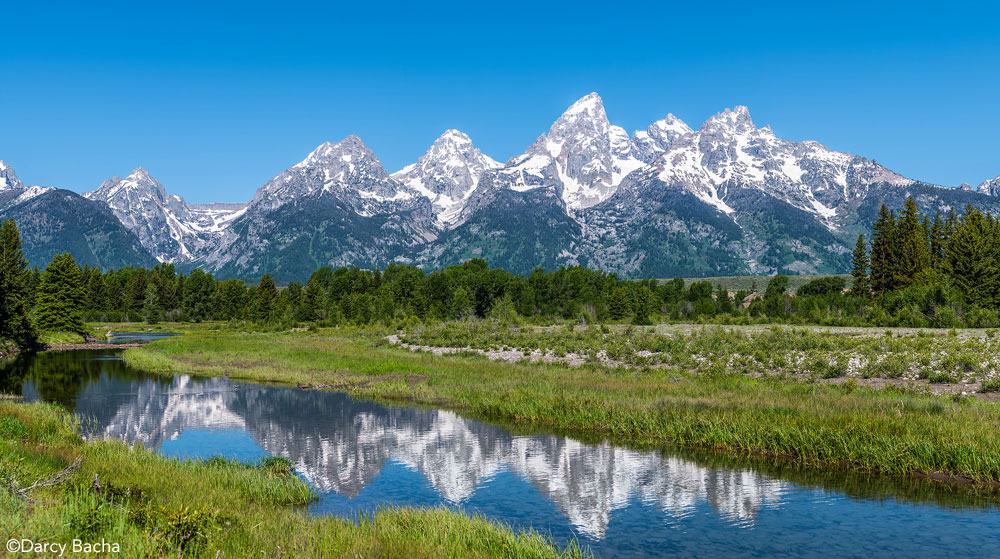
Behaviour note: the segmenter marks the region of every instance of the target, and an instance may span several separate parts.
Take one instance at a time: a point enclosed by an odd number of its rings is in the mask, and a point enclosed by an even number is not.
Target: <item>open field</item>
[[[123,354],[130,364],[156,372],[197,374],[343,390],[357,396],[447,407],[495,422],[560,430],[583,437],[605,436],[626,444],[683,446],[776,457],[828,468],[922,476],[994,487],[1000,479],[1000,406],[961,393],[945,398],[920,389],[891,386],[876,390],[847,377],[852,369],[849,360],[842,370],[839,359],[853,353],[865,358],[895,351],[934,371],[953,361],[955,373],[968,367],[963,358],[996,342],[988,336],[857,336],[789,331],[694,330],[681,338],[648,332],[614,335],[594,327],[593,332],[516,330],[488,321],[412,328],[400,332],[387,329],[330,329],[276,333],[240,333],[202,328],[192,335],[157,342]],[[469,351],[444,356],[393,347],[387,338],[393,334],[409,340],[454,347],[538,347],[555,353],[604,351],[622,363],[611,365],[596,358],[571,368],[562,363],[498,362]],[[899,367],[882,359],[858,365],[859,379],[896,375],[895,368],[884,375],[878,367]],[[993,367],[969,374],[995,375]],[[824,376],[840,382],[820,382]]]
[[[313,491],[293,473],[287,460],[267,459],[253,466],[219,459],[204,461],[180,461],[162,457],[154,452],[113,441],[84,442],[77,434],[77,421],[66,412],[52,405],[19,403],[0,398],[0,536],[68,545],[75,537],[87,542],[118,543],[117,557],[257,557],[280,558],[309,557],[513,557],[534,558],[583,556],[577,548],[559,550],[536,534],[516,533],[502,526],[446,510],[385,509],[357,522],[333,517],[309,518],[294,509],[313,500]]]

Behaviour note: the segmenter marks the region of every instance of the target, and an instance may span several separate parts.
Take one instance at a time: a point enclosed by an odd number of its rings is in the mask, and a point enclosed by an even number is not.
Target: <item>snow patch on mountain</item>
[[[125,227],[136,233],[144,247],[160,262],[181,262],[193,260],[204,250],[214,245],[225,227],[245,211],[246,204],[212,204],[204,205],[188,204],[178,195],[168,195],[164,187],[141,166],[135,169],[124,179],[116,176],[103,182],[98,189],[82,194],[86,198],[103,202],[108,205]]]
[[[18,178],[12,167],[11,167],[2,160],[0,160],[0,190],[4,190],[25,188],[24,184]]]
[[[490,170],[500,168],[502,164],[483,154],[475,146],[467,135],[457,130],[451,129],[443,133],[417,161],[392,174],[391,177],[431,201],[434,214],[440,226],[447,227],[455,223],[465,202],[475,189],[483,173]]]
[[[864,196],[871,184],[882,182],[894,185],[908,185],[914,182],[882,167],[875,162],[846,153],[833,151],[814,141],[794,142],[776,137],[770,127],[756,128],[746,107],[739,106],[734,109],[728,109],[708,119],[697,131],[674,138],[673,144],[653,161],[659,180],[671,185],[683,186],[701,199],[730,214],[732,210],[725,201],[730,189],[739,188],[757,189],[817,216],[830,229],[836,228],[837,209],[847,202]]]
[[[617,186],[625,176],[644,165],[635,146],[624,129],[609,124],[601,98],[595,93],[591,93],[570,106],[550,128],[549,132],[539,137],[523,154],[511,158],[498,173],[509,188],[521,191],[543,187],[556,188],[569,211],[575,211],[598,204],[613,195]]]
[[[983,182],[976,189],[977,191],[984,194],[994,196],[1000,196],[1000,176]]]
[[[275,177],[259,189],[249,204],[256,211],[273,210],[289,202],[322,192],[329,192],[348,204],[357,214],[367,217],[411,208],[421,193],[390,177],[375,154],[356,135],[350,135],[339,142],[322,144],[301,161]]]

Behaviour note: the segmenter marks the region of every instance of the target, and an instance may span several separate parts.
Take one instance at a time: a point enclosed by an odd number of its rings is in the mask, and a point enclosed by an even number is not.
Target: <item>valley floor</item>
[[[132,365],[155,372],[207,375],[346,391],[354,396],[451,408],[479,418],[526,429],[558,430],[580,438],[606,437],[627,445],[696,447],[734,453],[776,457],[814,467],[924,477],[996,490],[1000,483],[1000,411],[989,391],[997,389],[996,337],[993,332],[827,331],[816,329],[698,327],[528,327],[488,321],[469,321],[432,326],[416,325],[399,330],[383,328],[333,328],[270,333],[235,332],[224,326],[198,325],[188,335],[125,351],[124,358]],[[481,350],[546,355],[554,359],[493,361],[480,354]],[[932,385],[964,386],[950,396],[934,395]],[[412,346],[446,348],[453,352],[414,351]],[[575,368],[557,359],[575,355]]]

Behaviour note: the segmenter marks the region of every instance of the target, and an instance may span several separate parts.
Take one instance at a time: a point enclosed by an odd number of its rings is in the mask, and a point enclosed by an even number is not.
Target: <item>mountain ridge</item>
[[[696,130],[671,114],[629,134],[609,121],[601,96],[591,92],[571,105],[525,151],[501,163],[480,152],[466,133],[446,129],[416,161],[390,174],[375,154],[355,135],[319,145],[305,157],[260,186],[246,204],[190,204],[169,192],[141,166],[124,178],[112,177],[82,197],[106,206],[154,260],[202,267],[227,275],[251,277],[266,271],[291,276],[328,264],[370,267],[396,261],[440,268],[478,255],[514,271],[526,272],[536,266],[585,265],[629,276],[761,273],[820,273],[845,271],[857,233],[868,231],[863,215],[876,200],[893,200],[903,192],[917,192],[922,209],[929,212],[971,203],[996,213],[1000,208],[1000,176],[973,188],[949,189],[905,177],[861,156],[832,150],[815,141],[792,141],[777,137],[769,126],[758,128],[745,105],[728,108],[706,119]],[[50,191],[39,187],[26,188],[9,166],[0,160],[0,213]]]

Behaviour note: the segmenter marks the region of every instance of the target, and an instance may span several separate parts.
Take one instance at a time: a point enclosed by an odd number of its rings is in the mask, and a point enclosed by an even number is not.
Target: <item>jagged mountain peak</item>
[[[727,108],[723,111],[714,115],[705,121],[700,130],[700,132],[724,130],[739,134],[744,134],[751,131],[757,130],[750,115],[748,107],[740,105],[733,108]],[[769,126],[766,130],[770,131]]]
[[[456,129],[449,129],[436,139],[431,146],[416,162],[390,175],[409,189],[416,192],[430,200],[433,206],[433,212],[440,226],[446,227],[454,223],[461,211],[463,204],[476,188],[482,175],[486,172],[503,166],[477,149],[469,136]]]
[[[985,181],[976,188],[977,191],[984,194],[1000,197],[1000,176]]]
[[[26,186],[18,178],[13,168],[2,160],[0,160],[0,190],[3,190],[19,188],[23,188]]]
[[[114,201],[121,200],[127,197],[135,199],[126,205],[134,205],[141,199],[152,199],[161,204],[167,199],[166,189],[142,167],[138,166],[125,179],[116,175],[104,181],[96,190],[84,193],[83,196],[91,199],[104,201],[114,208],[123,204]]]
[[[657,156],[670,148],[678,138],[691,133],[692,129],[684,122],[670,112],[663,118],[653,123],[645,130],[637,130],[633,132],[632,141],[635,145],[638,158],[647,163],[652,162]]]
[[[420,197],[419,193],[391,178],[376,155],[355,135],[350,135],[335,143],[327,142],[317,147],[304,160],[284,171],[269,181],[258,190],[251,202],[252,206],[272,210],[303,197],[326,193],[332,194],[351,206],[359,215],[370,216],[409,208]]]
[[[595,205],[611,196],[623,177],[643,165],[635,145],[624,130],[609,123],[600,97],[594,92],[573,103],[553,124],[547,134],[543,134],[522,154],[510,159],[502,172],[505,176],[498,184],[505,184],[510,188],[523,191],[542,187],[553,188],[558,192],[567,208],[574,211]]]

